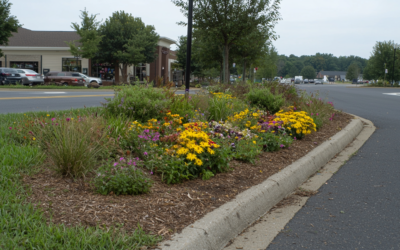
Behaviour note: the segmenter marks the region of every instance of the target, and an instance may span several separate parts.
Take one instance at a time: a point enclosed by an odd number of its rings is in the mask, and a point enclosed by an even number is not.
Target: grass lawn
[[[32,115],[32,113],[24,114],[14,114],[0,115],[0,249],[138,249],[142,246],[150,246],[156,244],[161,238],[145,234],[140,228],[130,234],[122,232],[117,227],[109,230],[103,230],[98,227],[85,227],[81,226],[73,227],[67,227],[63,225],[55,225],[51,223],[47,224],[42,211],[37,209],[31,204],[25,201],[30,192],[29,188],[22,185],[21,179],[22,175],[32,175],[38,170],[34,167],[41,164],[44,159],[43,154],[37,146],[22,145],[11,140],[10,135],[10,128],[14,123],[23,119],[25,115]],[[50,112],[51,115],[66,113],[77,113],[77,109],[72,111]]]

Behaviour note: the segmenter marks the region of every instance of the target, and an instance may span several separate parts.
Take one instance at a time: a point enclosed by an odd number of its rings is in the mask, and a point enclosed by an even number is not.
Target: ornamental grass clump
[[[72,177],[81,177],[85,176],[87,172],[93,170],[98,160],[108,156],[117,147],[114,140],[107,137],[108,131],[106,128],[105,122],[102,118],[96,117],[83,117],[76,119],[68,118],[64,121],[58,121],[58,123],[48,124],[43,124],[39,125],[41,131],[38,143],[42,145],[49,160],[51,166],[54,170],[62,175]]]
[[[210,121],[214,120],[215,121],[225,121],[228,117],[233,115],[235,112],[239,112],[247,108],[249,106],[239,99],[235,98],[228,94],[209,92],[213,96],[209,100],[207,113],[208,115],[208,120]]]
[[[116,195],[136,195],[146,193],[148,193],[152,185],[152,180],[138,167],[142,165],[142,163],[138,158],[128,159],[122,157],[116,161],[111,161],[105,164],[99,168],[96,172],[96,176],[93,181],[96,191],[101,194],[106,195],[112,193]]]

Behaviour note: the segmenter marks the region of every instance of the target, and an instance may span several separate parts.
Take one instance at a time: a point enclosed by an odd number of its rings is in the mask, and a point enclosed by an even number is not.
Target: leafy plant
[[[282,135],[276,135],[273,133],[268,133],[260,133],[259,136],[259,144],[262,145],[263,150],[267,152],[272,152],[280,150],[280,149],[287,148],[292,144],[293,140],[291,137]]]
[[[239,112],[246,109],[248,106],[244,102],[239,99],[235,98],[228,94],[210,92],[213,96],[209,99],[208,108],[208,116],[209,114],[208,120],[212,120],[217,121],[225,120],[230,116],[232,116],[235,112]]]
[[[154,118],[159,120],[162,116],[164,111],[170,104],[170,99],[166,98],[165,94],[157,89],[152,87],[148,87],[144,85],[136,85],[132,86],[121,86],[117,89],[115,89],[115,97],[111,99],[106,97],[107,103],[103,104],[106,112],[114,116],[122,115],[129,118],[143,122]]]
[[[255,160],[257,156],[261,153],[261,148],[257,141],[255,139],[251,140],[247,140],[243,139],[244,140],[239,140],[233,145],[232,146],[233,151],[232,155],[235,159],[240,160],[246,162],[251,162],[249,163],[255,164]]]
[[[96,177],[94,180],[94,184],[97,192],[101,194],[106,195],[112,192],[117,195],[136,195],[146,193],[148,193],[152,184],[151,179],[146,176],[141,169],[137,168],[140,163],[139,159],[130,159],[120,158],[117,162],[111,161],[99,168],[96,172]]]
[[[278,112],[283,105],[285,101],[281,94],[274,95],[269,89],[265,88],[253,88],[247,95],[247,99],[250,103],[253,106],[260,107],[274,114],[274,113]]]

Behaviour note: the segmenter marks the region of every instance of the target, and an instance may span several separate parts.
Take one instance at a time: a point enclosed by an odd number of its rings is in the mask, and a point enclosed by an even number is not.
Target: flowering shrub
[[[210,92],[212,96],[213,97],[209,99],[208,108],[208,120],[220,121],[224,121],[236,111],[241,110],[245,110],[248,105],[242,101],[234,98],[230,95],[229,94],[217,93]]]
[[[287,130],[290,136],[297,139],[301,139],[305,136],[309,134],[313,131],[316,131],[316,125],[311,117],[307,115],[307,113],[303,111],[297,112],[293,111],[293,107],[290,107],[289,111],[284,111],[282,110],[276,113],[277,118],[273,120],[276,122],[281,122],[283,127]]]
[[[149,192],[152,182],[150,178],[140,169],[137,167],[142,163],[137,159],[130,159],[120,158],[117,162],[112,161],[106,164],[99,168],[96,172],[96,176],[93,182],[97,192],[104,195],[110,194],[112,192],[117,195],[135,195]]]

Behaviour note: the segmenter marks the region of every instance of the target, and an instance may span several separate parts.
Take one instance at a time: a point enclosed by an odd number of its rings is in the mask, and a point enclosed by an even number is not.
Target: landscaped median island
[[[209,87],[209,91],[199,92],[187,99],[182,95],[176,95],[169,87],[161,90],[139,85],[118,87],[113,99],[107,99],[102,108],[96,108],[46,113],[35,113],[1,116],[1,143],[8,147],[3,149],[1,191],[0,210],[3,215],[0,224],[6,238],[0,238],[0,247],[30,246],[34,247],[55,246],[65,241],[78,241],[81,248],[110,247],[117,248],[151,246],[181,230],[211,211],[232,199],[241,192],[262,182],[303,156],[338,132],[347,125],[352,117],[335,110],[333,104],[299,91],[295,87],[276,83],[242,84],[234,85],[217,84]],[[27,195],[19,196],[24,190],[30,190]],[[22,217],[28,218],[25,222],[16,220]],[[71,248],[78,243],[70,242]]]

